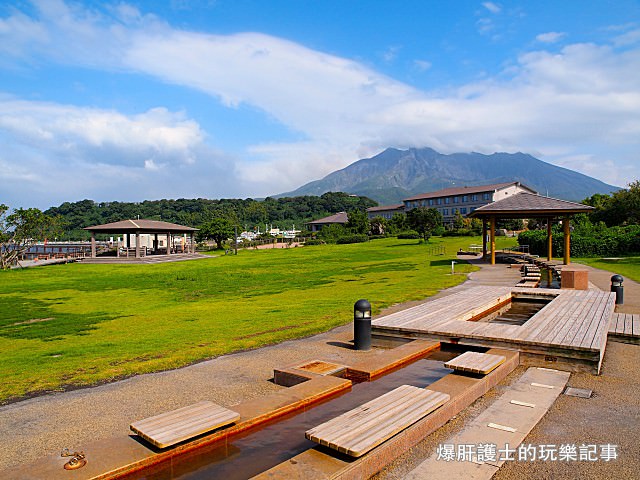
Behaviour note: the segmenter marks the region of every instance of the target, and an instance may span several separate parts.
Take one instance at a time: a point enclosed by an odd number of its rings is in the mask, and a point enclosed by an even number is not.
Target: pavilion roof
[[[189,233],[197,231],[198,229],[177,224],[154,220],[138,219],[134,220],[130,219],[116,222],[88,227],[83,229],[100,233],[115,233],[138,232],[165,233],[169,232],[174,233],[178,232],[183,233]]]
[[[587,213],[593,210],[594,207],[564,200],[541,196],[537,194],[522,192],[483,206],[478,208],[468,215],[469,217],[498,216],[505,218],[545,217],[554,216],[571,215],[581,213]]]

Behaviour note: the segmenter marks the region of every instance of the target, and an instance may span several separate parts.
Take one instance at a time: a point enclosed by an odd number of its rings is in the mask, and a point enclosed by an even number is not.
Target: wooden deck
[[[609,330],[609,337],[613,340],[626,343],[640,344],[640,315],[636,314],[622,313],[614,313],[612,321]]]
[[[415,337],[433,338],[448,342],[516,349],[523,352],[585,363],[595,372],[599,372],[614,309],[615,294],[598,290],[569,290],[476,286],[465,291],[437,299],[412,308],[373,320],[372,324],[375,334]],[[508,303],[512,297],[533,297],[551,298],[551,302],[534,315],[522,326],[472,321],[484,312],[490,311]]]
[[[458,371],[486,375],[505,362],[506,357],[499,355],[494,355],[470,351],[469,350],[448,362],[444,363],[444,367]]]
[[[159,448],[165,448],[226,425],[236,422],[240,418],[239,414],[208,401],[203,401],[195,404],[135,422],[130,425],[130,429],[142,438]]]
[[[309,430],[305,434],[306,438],[320,444],[355,457],[361,456],[427,415],[442,405],[451,398],[448,394],[443,393],[408,385],[403,385],[381,396],[335,418]]]

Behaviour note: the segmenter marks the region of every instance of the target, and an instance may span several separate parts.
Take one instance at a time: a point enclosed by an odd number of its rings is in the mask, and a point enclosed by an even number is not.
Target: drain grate
[[[589,389],[578,388],[572,387],[567,387],[564,392],[565,395],[570,396],[582,398],[591,398],[593,393],[593,391]]]

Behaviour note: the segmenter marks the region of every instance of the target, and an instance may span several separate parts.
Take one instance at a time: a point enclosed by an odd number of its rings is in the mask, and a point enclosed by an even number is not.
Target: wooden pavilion
[[[495,241],[496,219],[531,218],[542,218],[547,220],[547,259],[552,260],[552,231],[551,227],[554,220],[562,219],[564,238],[564,264],[570,264],[570,238],[571,234],[570,219],[577,214],[591,212],[595,207],[568,201],[527,193],[520,193],[478,208],[469,215],[469,217],[481,218],[483,222],[483,258],[487,258],[487,227],[489,231],[491,253],[490,264],[495,265]]]
[[[189,246],[189,253],[195,253],[194,233],[199,229],[161,221],[140,219],[134,220],[130,219],[101,225],[94,226],[83,228],[91,233],[91,258],[96,258],[96,234],[118,234],[127,235],[127,246],[131,246],[131,237],[135,234],[135,258],[141,258],[140,234],[145,234],[154,235],[154,251],[158,251],[158,236],[166,236],[167,241],[166,254],[171,256],[173,243],[172,240],[174,235],[181,235],[188,234],[190,239]],[[117,254],[118,257],[120,253],[120,249],[116,248]]]

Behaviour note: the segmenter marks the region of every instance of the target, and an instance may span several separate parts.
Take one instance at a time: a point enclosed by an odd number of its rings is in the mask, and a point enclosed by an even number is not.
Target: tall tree
[[[370,229],[370,225],[369,220],[367,215],[364,211],[358,210],[353,210],[348,213],[348,219],[346,227],[351,233],[358,234],[368,234]]]
[[[228,219],[218,217],[220,218],[215,218],[203,224],[198,233],[198,237],[200,240],[207,239],[211,239],[215,241],[218,248],[222,248],[223,243],[228,239],[234,235],[234,223]]]
[[[407,213],[407,221],[412,229],[413,229],[421,235],[426,242],[428,240],[434,229],[442,224],[443,218],[441,213],[437,210],[433,208],[420,207],[409,210]]]
[[[12,265],[37,242],[61,236],[62,224],[60,217],[54,217],[46,215],[37,208],[17,209],[10,213],[8,205],[0,204],[0,268],[7,269]]]

